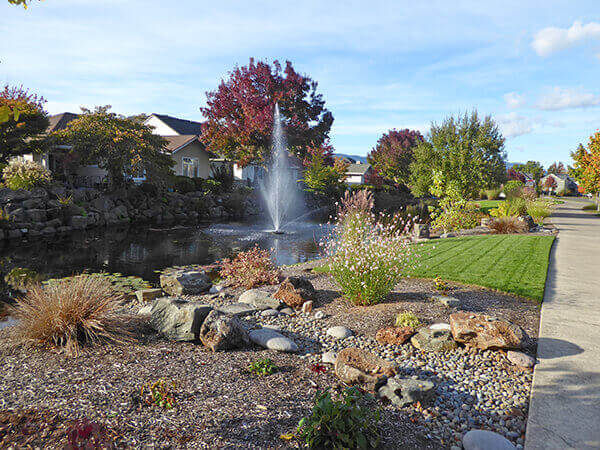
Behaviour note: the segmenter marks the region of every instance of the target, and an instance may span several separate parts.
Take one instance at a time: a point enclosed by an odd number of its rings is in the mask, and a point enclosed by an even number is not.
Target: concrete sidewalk
[[[541,317],[537,354],[539,361],[534,373],[525,446],[525,450],[542,449],[600,449],[600,218],[581,210],[583,204],[588,203],[581,200],[570,199],[557,208],[551,219],[553,224],[560,230],[552,251]]]

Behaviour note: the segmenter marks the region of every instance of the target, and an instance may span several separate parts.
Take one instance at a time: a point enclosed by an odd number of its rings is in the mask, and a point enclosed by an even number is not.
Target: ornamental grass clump
[[[542,226],[545,218],[549,217],[551,213],[550,206],[548,203],[542,200],[538,200],[527,203],[527,214],[532,217],[532,218],[537,225]]]
[[[405,270],[411,263],[411,249],[408,234],[414,222],[404,220],[400,217],[381,215],[376,216],[367,209],[373,204],[362,200],[369,197],[359,192],[353,195],[362,197],[346,203],[351,207],[346,207],[339,212],[337,225],[332,232],[321,244],[328,261],[330,272],[341,288],[346,298],[357,305],[370,305],[382,302],[400,280]]]
[[[492,220],[489,225],[488,225],[493,234],[511,234],[522,233],[527,231],[525,223],[518,217],[514,216],[505,216],[501,217],[498,217]]]
[[[19,321],[14,330],[18,339],[25,343],[34,343],[53,348],[57,348],[70,355],[77,355],[83,346],[107,342],[116,343],[125,343],[130,341],[130,335],[118,313],[122,296],[114,292],[110,283],[100,277],[82,276],[60,281],[56,283],[43,286],[39,285],[30,287],[25,295],[17,300],[13,315]]]
[[[257,246],[247,251],[240,252],[233,260],[225,259],[222,262],[222,268],[220,272],[220,277],[230,282],[234,287],[243,287],[248,289],[263,285],[269,285],[276,284],[280,281],[281,275],[280,270],[276,267],[271,259],[271,253],[267,250],[262,250]]]

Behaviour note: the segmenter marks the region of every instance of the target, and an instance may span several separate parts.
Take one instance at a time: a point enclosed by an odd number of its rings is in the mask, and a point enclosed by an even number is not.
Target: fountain
[[[304,202],[297,179],[293,176],[280,111],[276,102],[274,113],[274,122],[272,138],[272,151],[270,163],[268,167],[265,179],[261,186],[261,190],[272,225],[271,233],[284,234],[283,228],[290,223],[297,221],[304,211]]]

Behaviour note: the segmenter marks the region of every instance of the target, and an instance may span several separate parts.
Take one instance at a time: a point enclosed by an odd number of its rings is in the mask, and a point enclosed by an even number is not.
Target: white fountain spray
[[[278,104],[276,103],[274,113],[274,122],[272,138],[272,154],[266,177],[261,189],[273,227],[273,232],[282,234],[282,228],[293,219],[298,217],[304,208],[304,204],[298,182],[294,177],[291,168],[281,116]]]

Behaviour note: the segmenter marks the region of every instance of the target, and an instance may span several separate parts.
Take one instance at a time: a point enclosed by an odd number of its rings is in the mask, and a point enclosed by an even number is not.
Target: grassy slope
[[[541,301],[543,297],[549,259],[549,254],[554,236],[498,235],[488,235],[446,239],[426,242],[419,248],[420,266],[410,272],[410,276],[429,278],[439,276],[444,279],[492,288]]]

